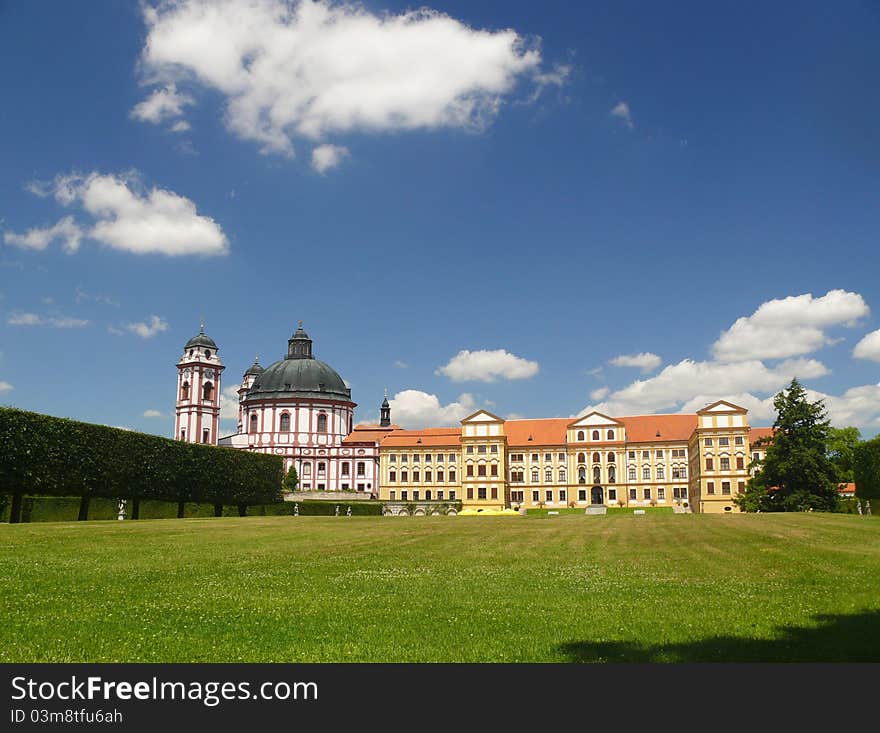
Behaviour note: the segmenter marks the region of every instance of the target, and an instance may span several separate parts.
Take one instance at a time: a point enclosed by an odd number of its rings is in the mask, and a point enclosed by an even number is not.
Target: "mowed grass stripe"
[[[344,662],[361,661],[659,661],[880,659],[880,518],[824,515],[658,516],[491,518],[274,517],[0,525],[0,661],[250,661]]]

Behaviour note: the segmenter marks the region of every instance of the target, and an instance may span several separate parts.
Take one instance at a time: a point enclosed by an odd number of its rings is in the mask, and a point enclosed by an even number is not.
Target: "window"
[[[650,458],[650,451],[646,450],[642,450],[642,459],[645,460],[649,460]]]
[[[609,483],[616,483],[616,470],[615,466],[609,466],[608,471],[608,479]]]
[[[281,432],[290,432],[290,417],[289,413],[283,413],[280,417],[280,423],[279,428]]]
[[[479,445],[477,448],[477,453],[480,454],[486,454],[487,450],[487,449],[486,445]]]
[[[455,482],[456,478],[456,473],[455,469],[450,469],[449,472],[449,482]],[[450,493],[454,495],[454,491]]]
[[[327,433],[327,418],[326,414],[319,414],[317,421],[317,433]]]
[[[249,432],[252,434],[258,433],[257,432],[258,419],[256,414],[252,414],[250,417],[250,425]]]
[[[743,493],[745,489],[745,482],[743,481],[738,481],[738,493]]]
[[[585,463],[585,454],[583,453],[578,453],[577,457],[577,461],[580,463]]]
[[[585,439],[585,435],[584,431],[578,431],[577,434],[577,441],[584,441]]]
[[[213,397],[213,384],[209,381],[204,384],[203,389],[203,401],[211,401]]]
[[[636,481],[637,477],[636,467],[629,467],[628,472],[628,480],[631,481]]]
[[[181,387],[181,393],[180,400],[189,400],[189,388],[190,386],[188,381],[184,381]]]
[[[318,474],[320,475],[325,473],[326,469],[326,463],[324,462],[319,462],[317,465]]]
[[[309,463],[307,463],[302,466],[303,474],[303,476],[308,477],[312,476],[311,475],[312,469],[312,465]]]
[[[736,466],[737,470],[743,470],[744,468],[744,457],[740,456],[736,456]]]
[[[451,463],[455,461],[455,455],[453,454],[449,454],[448,457],[448,462],[450,462]]]
[[[401,481],[405,483],[409,482],[408,481],[408,473],[406,470],[402,470],[404,471],[401,471]]]
[[[612,488],[608,489],[608,497],[609,501],[616,501],[617,499],[616,489]]]
[[[553,491],[551,490],[546,490],[545,493],[545,499],[548,503],[553,501]]]
[[[414,501],[418,501],[420,497],[420,494],[418,490],[414,490],[413,493],[413,499]]]
[[[494,501],[498,499],[498,490],[496,486],[492,486],[491,489],[491,497]]]
[[[731,483],[728,481],[724,481],[726,482],[722,482],[722,495],[730,495],[731,493]]]
[[[610,440],[614,440],[614,430],[610,429],[607,432],[607,439]]]
[[[643,468],[643,480],[650,480],[651,476],[651,471],[650,467],[646,466],[644,467]]]
[[[550,453],[545,453],[544,457],[544,461],[547,462],[551,462],[552,460],[552,454]]]
[[[441,501],[443,500],[444,495],[444,491],[442,490],[438,490],[437,493],[437,499]]]
[[[598,430],[594,430],[592,433],[592,440],[596,440],[596,441],[600,440],[600,435]]]
[[[559,495],[559,500],[564,503],[567,499],[567,494],[565,490],[560,490]]]
[[[714,470],[713,459],[712,457],[707,457],[706,460],[706,470],[710,470],[708,471]]]
[[[391,490],[389,493],[389,497],[391,501],[395,501],[396,499],[396,492],[395,490]]]
[[[449,495],[450,502],[451,501],[455,501],[456,499],[456,491],[454,490],[450,490]]]
[[[658,449],[655,454],[657,458],[662,459],[664,456],[664,452],[662,449]]]
[[[496,444],[492,444],[490,448],[490,453],[497,454],[498,452],[498,445]]]
[[[757,452],[753,452],[752,455],[752,460],[755,461],[759,461],[760,459],[760,454]]]
[[[425,495],[425,499],[429,501],[430,501],[432,497],[432,493],[431,490],[426,490]]]
[[[358,462],[357,465],[357,476],[360,477],[364,477],[365,475],[365,462]]]
[[[548,469],[545,472],[545,483],[552,483],[552,470]]]
[[[540,492],[536,490],[532,490],[532,502],[535,503],[539,503],[540,499]]]
[[[663,487],[658,487],[657,493],[657,497],[659,501],[665,501],[665,488]]]
[[[419,482],[420,480],[420,472],[417,470],[413,470],[412,474],[413,478],[412,477],[413,482]]]
[[[559,482],[563,484],[566,480],[566,472],[564,469],[560,469],[559,472]]]
[[[202,435],[202,442],[205,443],[209,443],[209,434],[210,434],[208,429],[204,429]]]
[[[613,453],[608,453],[607,456],[607,461],[610,463],[614,463],[616,459],[615,458],[615,454]]]
[[[467,499],[469,500],[473,500],[473,487],[468,486],[470,487],[467,487]]]
[[[346,477],[350,475],[350,465],[348,462],[345,462],[341,463],[341,476],[346,476]]]
[[[497,477],[498,475],[498,464],[497,464],[492,463],[490,467],[490,475],[493,476]]]
[[[397,458],[396,454],[391,454],[389,457],[389,462],[392,463],[396,463],[397,459]]]
[[[741,436],[735,436],[734,441],[736,446],[742,446],[744,442],[743,437]]]
[[[519,462],[523,461],[523,454],[511,454],[510,456],[510,460],[513,461]]]
[[[598,466],[593,468],[593,483],[597,484],[601,482],[601,471]]]
[[[713,439],[711,438],[705,438],[704,442],[704,446],[705,446],[709,447],[713,445]]]
[[[578,492],[578,501],[586,501],[586,495],[587,493],[585,489],[580,489]]]
[[[415,463],[419,463],[420,461],[420,454],[413,454],[412,458],[412,462]]]
[[[469,463],[466,467],[466,476],[468,477],[472,477],[474,476],[473,465]]]
[[[432,482],[432,471],[429,469],[425,471],[425,482]]]
[[[437,472],[437,482],[443,483],[444,479],[444,473],[443,469],[438,469]]]
[[[389,482],[396,482],[396,471],[393,470],[389,472]]]
[[[401,457],[401,463],[407,463],[409,459],[409,458],[408,454],[402,454]]]
[[[401,492],[401,500],[405,502],[408,498],[408,491],[404,490],[402,491]]]
[[[468,454],[470,455],[474,453],[474,449],[473,445],[468,445],[466,448],[466,454]]]
[[[629,490],[629,500],[634,501],[637,499],[637,490],[633,488]]]
[[[665,480],[665,467],[659,464],[656,468],[656,476],[658,480]]]
[[[185,429],[182,429],[180,432],[180,440],[185,441],[186,437],[186,433]]]
[[[718,445],[721,446],[725,447],[729,446],[729,438],[727,437],[720,437],[718,441]]]
[[[477,475],[481,477],[485,477],[486,475],[486,466],[485,464],[482,464],[478,465]]]
[[[710,481],[706,483],[707,490],[707,494],[715,495],[715,489],[714,482]]]
[[[425,462],[431,462],[432,460],[432,455],[430,454],[425,454],[424,458]]]
[[[722,471],[730,471],[730,457],[720,457],[720,467]]]
[[[651,488],[644,488],[643,491],[643,496],[644,500],[650,500],[651,498]]]
[[[538,483],[539,479],[539,474],[537,469],[533,469],[531,473],[531,482],[534,483]]]
[[[537,453],[533,453],[532,455],[531,453],[531,460],[532,462],[536,462],[540,459],[539,458]]]
[[[444,457],[443,454],[437,454],[436,459],[437,463],[442,462]]]
[[[581,484],[585,483],[586,477],[586,469],[582,467],[578,469],[578,480]]]
[[[628,455],[629,460],[635,460],[636,458],[636,452],[634,451],[630,451],[629,450]]]
[[[592,462],[594,463],[598,463],[601,461],[601,457],[599,453],[595,451],[592,455]]]

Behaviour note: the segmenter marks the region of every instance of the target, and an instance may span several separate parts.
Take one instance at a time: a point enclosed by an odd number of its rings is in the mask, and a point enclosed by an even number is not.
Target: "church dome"
[[[244,376],[256,376],[261,374],[266,370],[259,363],[257,358],[254,363],[248,369],[244,374]]]
[[[213,340],[204,333],[204,325],[202,324],[200,328],[200,333],[187,341],[184,347],[185,350],[190,348],[203,347],[211,348],[216,350],[218,348]]]
[[[286,358],[271,364],[257,375],[247,394],[248,398],[262,398],[293,397],[351,401],[351,391],[345,384],[342,378],[331,366],[315,358],[312,354],[312,342],[303,330],[300,322],[300,327],[288,342],[288,354]]]

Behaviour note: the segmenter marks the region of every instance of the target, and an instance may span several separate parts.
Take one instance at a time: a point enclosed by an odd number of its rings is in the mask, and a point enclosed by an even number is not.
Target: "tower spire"
[[[387,398],[387,387],[385,390],[385,396],[380,408],[380,427],[386,428],[391,426],[390,409],[390,405]]]

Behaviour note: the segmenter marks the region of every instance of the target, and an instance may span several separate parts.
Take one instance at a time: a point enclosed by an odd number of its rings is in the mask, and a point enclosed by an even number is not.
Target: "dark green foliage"
[[[743,511],[802,511],[811,510],[834,511],[837,506],[838,494],[837,470],[827,454],[830,427],[823,401],[809,402],[804,388],[794,378],[788,388],[775,396],[774,403],[777,412],[772,439],[767,444],[766,454],[755,475],[748,483],[745,492],[733,500]]]
[[[299,484],[299,478],[295,466],[291,464],[290,468],[283,480],[282,485],[283,492],[294,492]]]
[[[243,505],[279,501],[283,467],[282,458],[211,446],[192,444],[140,433],[43,415],[11,408],[0,408],[0,491],[13,494],[118,498],[183,502],[198,502]]]
[[[856,496],[862,499],[880,499],[880,435],[870,440],[859,444],[854,451],[854,479],[856,486]],[[871,506],[876,510],[878,502],[872,502]]]
[[[858,428],[854,427],[836,428],[830,426],[828,439],[827,452],[828,456],[836,470],[838,483],[849,483],[854,481],[854,453],[861,440],[861,434]]]

